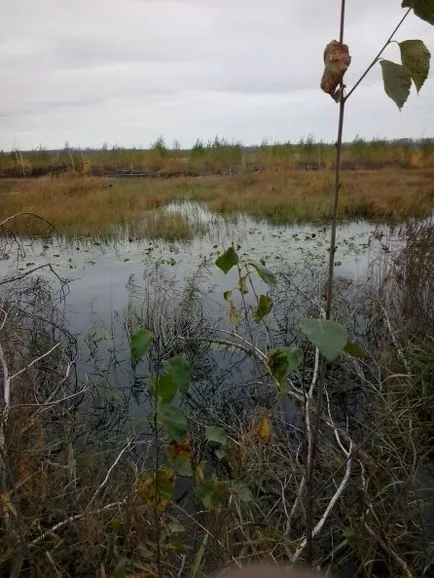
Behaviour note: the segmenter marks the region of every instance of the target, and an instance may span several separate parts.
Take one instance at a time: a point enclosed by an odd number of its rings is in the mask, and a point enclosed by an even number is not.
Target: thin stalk
[[[314,533],[314,521],[313,517],[314,501],[313,481],[322,410],[322,403],[325,385],[325,375],[326,365],[325,358],[321,355],[317,399],[317,409],[314,417],[308,453],[306,469],[306,562],[312,566],[314,555],[313,543]],[[344,92],[344,84],[342,79],[340,86],[341,98],[339,104],[338,131],[336,145],[336,161],[332,221],[328,267],[328,274],[326,294],[326,308],[325,313],[326,319],[330,319],[332,307],[333,289],[334,265],[336,248],[337,214],[339,202],[340,178],[345,104],[346,100],[343,96]],[[344,35],[346,0],[341,0],[339,42],[343,45]]]
[[[349,98],[356,89],[365,78],[373,67],[374,67],[378,60],[380,58],[384,51],[392,41],[392,39],[407,17],[412,9],[413,8],[409,8],[405,13],[378,53],[364,72],[355,84],[347,94],[344,98],[345,102]]]
[[[160,544],[161,538],[160,517],[158,509],[159,503],[158,473],[160,464],[160,450],[158,430],[157,409],[158,398],[157,397],[157,390],[155,387],[154,402],[154,410],[153,423],[154,429],[156,458],[155,459],[155,506],[154,510],[156,533],[156,560],[158,572],[158,578],[162,578],[161,557],[161,548]]]

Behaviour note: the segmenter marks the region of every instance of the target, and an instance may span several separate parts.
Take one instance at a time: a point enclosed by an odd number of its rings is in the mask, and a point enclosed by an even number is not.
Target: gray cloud
[[[0,147],[62,146],[67,139],[71,144],[99,146],[103,141],[123,145],[148,144],[163,133],[169,142],[176,138],[188,146],[198,137],[207,138],[217,134],[249,143],[268,137],[272,140],[296,140],[309,134],[328,140],[335,139],[337,106],[318,89],[323,66],[322,57],[325,44],[337,35],[339,2],[319,2],[315,0],[118,0],[40,0],[15,0],[4,7],[0,57],[2,92],[0,103]],[[378,64],[349,102],[345,137],[352,138],[357,134],[367,137],[433,136],[434,123],[429,113],[434,97],[433,76],[424,86],[419,97],[413,95],[401,113],[383,91]],[[346,83],[353,84],[403,13],[398,0],[365,0],[348,4],[346,36],[353,57]],[[412,16],[400,32],[398,39],[422,37],[433,54],[432,28]],[[397,46],[391,46],[386,57],[397,58]]]

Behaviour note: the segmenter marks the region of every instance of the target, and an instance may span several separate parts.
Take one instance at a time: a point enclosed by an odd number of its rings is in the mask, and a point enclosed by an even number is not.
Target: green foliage
[[[184,414],[177,408],[167,403],[160,403],[157,408],[157,421],[164,429],[171,439],[181,442],[186,439],[188,430],[187,421]]]
[[[221,255],[217,259],[215,263],[222,271],[226,274],[231,270],[234,265],[238,264],[239,260],[238,254],[236,252],[233,246],[231,246]]]
[[[382,70],[383,81],[386,94],[393,100],[400,110],[401,110],[409,95],[411,86],[411,76],[407,69],[402,65],[397,64],[389,60],[381,59],[380,63]]]
[[[413,80],[418,94],[428,76],[430,68],[430,52],[422,41],[418,39],[412,39],[398,43],[400,50],[402,64],[398,64],[389,60],[383,59],[380,60],[384,87],[386,94],[393,100],[400,111],[408,98],[411,87],[411,81]],[[434,11],[433,6],[434,0],[403,0],[402,7],[412,7],[416,15],[434,25]]]
[[[220,506],[223,499],[228,493],[229,486],[228,482],[224,482],[213,479],[209,479],[202,482],[198,487],[198,493],[202,500],[204,507],[210,510],[216,511]]]
[[[170,403],[174,398],[179,389],[185,395],[188,391],[190,380],[190,366],[187,360],[181,357],[173,357],[163,362],[165,373],[160,377],[155,380],[155,392],[159,400],[164,403]]]
[[[430,67],[430,53],[422,40],[408,40],[399,43],[402,63],[409,73],[416,87],[418,94],[428,76]]]
[[[131,357],[133,361],[137,361],[141,359],[148,351],[154,339],[154,335],[149,331],[145,329],[141,329],[136,331],[131,335],[130,342],[130,349]]]
[[[227,445],[227,435],[225,431],[221,428],[216,426],[208,426],[205,430],[205,435],[207,440],[209,441],[218,443],[222,445]]]
[[[177,388],[181,393],[186,394],[188,391],[191,379],[191,370],[189,362],[185,358],[177,356],[179,357],[173,357],[163,362],[165,369],[166,375],[170,375],[175,382]]]
[[[278,383],[279,387],[279,392],[282,396],[287,393],[287,379],[290,373],[295,372],[302,360],[303,356],[302,351],[296,347],[290,347],[282,346],[270,350],[268,357],[268,365],[271,373]]]
[[[169,374],[165,374],[155,380],[155,392],[159,400],[164,403],[171,403],[175,396],[177,392],[177,384],[175,379],[173,375]]]
[[[316,346],[322,355],[329,361],[333,361],[338,355],[342,353],[347,342],[347,329],[334,321],[322,319],[312,319],[306,318],[301,320],[300,325],[302,332],[306,335],[310,342]]]
[[[261,294],[259,298],[257,307],[254,316],[255,321],[258,323],[272,310],[273,304],[273,300],[269,296]]]
[[[343,351],[352,357],[356,358],[363,359],[366,355],[365,351],[358,345],[357,344],[350,341],[347,341],[343,349]]]
[[[193,473],[191,461],[190,457],[182,454],[178,455],[169,453],[169,459],[170,463],[175,470],[178,475],[185,477],[192,477]]]
[[[171,500],[175,488],[176,478],[176,472],[171,468],[163,467],[155,471],[145,471],[139,477],[137,489],[140,496],[148,505],[155,508],[160,511],[164,510]]]
[[[239,481],[233,481],[230,487],[230,491],[238,496],[241,502],[248,503],[253,501],[253,496],[251,491],[247,485],[243,482]]]
[[[277,285],[277,279],[274,273],[269,270],[260,264],[253,262],[249,262],[249,266],[250,265],[255,268],[256,271],[261,279],[268,285],[273,287]]]
[[[424,20],[434,26],[434,0],[402,0],[402,8],[412,8],[416,16]]]

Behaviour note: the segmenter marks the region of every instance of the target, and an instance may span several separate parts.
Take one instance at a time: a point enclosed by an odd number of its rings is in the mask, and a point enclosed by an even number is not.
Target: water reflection
[[[194,381],[191,405],[219,408],[229,404],[237,412],[246,407],[246,390],[255,398],[255,403],[266,402],[267,395],[256,387],[261,375],[254,363],[239,352],[218,350],[198,341],[189,344],[188,337],[208,337],[218,330],[230,330],[224,293],[237,285],[236,270],[225,276],[214,264],[217,255],[231,243],[235,244],[242,259],[251,259],[265,264],[280,275],[280,284],[273,294],[275,304],[266,329],[242,318],[238,331],[243,337],[252,338],[264,348],[276,343],[291,344],[297,335],[296,324],[300,315],[316,307],[324,289],[329,229],[321,225],[274,226],[239,216],[230,222],[195,203],[170,204],[165,210],[182,214],[189,223],[200,223],[201,235],[186,243],[157,240],[134,241],[126,232],[111,241],[89,240],[68,241],[59,239],[40,241],[22,239],[21,250],[13,256],[13,247],[5,246],[4,252],[12,256],[0,262],[1,275],[21,273],[51,264],[56,274],[67,282],[69,291],[64,298],[65,318],[72,334],[76,335],[79,352],[77,368],[79,381],[93,384],[92,412],[89,416],[94,430],[114,428],[115,424],[143,417],[147,394],[146,381],[158,364],[158,355],[171,350],[186,354],[192,362]],[[400,242],[400,231],[363,222],[343,224],[338,229],[336,264],[338,278],[352,280],[351,291],[367,278],[369,263],[378,258],[388,259]],[[130,333],[139,326],[151,328],[158,337],[156,359],[137,368],[131,368],[128,340]],[[259,292],[269,289],[259,280],[255,280],[255,290]],[[54,284],[53,275],[47,268],[39,272]],[[247,308],[255,302],[251,292],[244,297]],[[241,306],[239,295],[234,301]]]

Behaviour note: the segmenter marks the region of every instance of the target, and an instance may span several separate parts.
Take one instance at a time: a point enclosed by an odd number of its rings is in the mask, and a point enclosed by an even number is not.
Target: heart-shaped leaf
[[[206,428],[205,433],[206,439],[209,441],[218,443],[223,445],[227,445],[227,435],[225,431],[221,428],[216,426],[210,426]]]
[[[239,261],[238,255],[235,250],[233,246],[231,246],[221,255],[216,259],[215,264],[226,274],[231,270],[233,266],[237,264]]]
[[[422,40],[408,40],[399,43],[401,54],[402,63],[409,73],[415,84],[418,94],[428,76],[430,65],[431,54],[425,45]]]
[[[137,361],[141,359],[148,351],[154,339],[154,335],[149,331],[145,329],[141,329],[136,331],[131,335],[130,342],[130,349],[131,357],[133,361]]]
[[[306,318],[301,320],[300,325],[302,331],[307,337],[311,343],[313,343],[328,361],[333,361],[338,355],[342,353],[347,342],[347,332],[346,328],[331,320]]]
[[[183,357],[177,356],[164,361],[163,364],[164,365],[166,374],[171,376],[175,382],[177,387],[183,394],[187,394],[191,379],[191,370],[189,362]]]
[[[272,310],[273,304],[273,300],[269,296],[261,294],[259,298],[257,307],[254,316],[255,322],[258,323]]]
[[[402,8],[413,8],[414,12],[418,17],[427,22],[434,25],[434,0],[402,0]]]
[[[178,408],[166,403],[160,403],[157,408],[157,421],[165,430],[171,439],[181,442],[185,440],[187,436],[187,421],[183,413]]]
[[[274,273],[260,264],[253,262],[248,263],[254,268],[261,279],[268,285],[273,287],[277,285],[277,278]]]
[[[271,373],[278,383],[280,395],[285,395],[287,392],[287,381],[288,375],[297,369],[303,357],[302,351],[296,347],[286,347],[282,346],[269,350],[268,365]]]
[[[409,95],[411,86],[411,77],[409,71],[403,66],[388,60],[382,59],[380,63],[382,70],[383,81],[386,94],[393,100],[400,110],[401,110]]]

